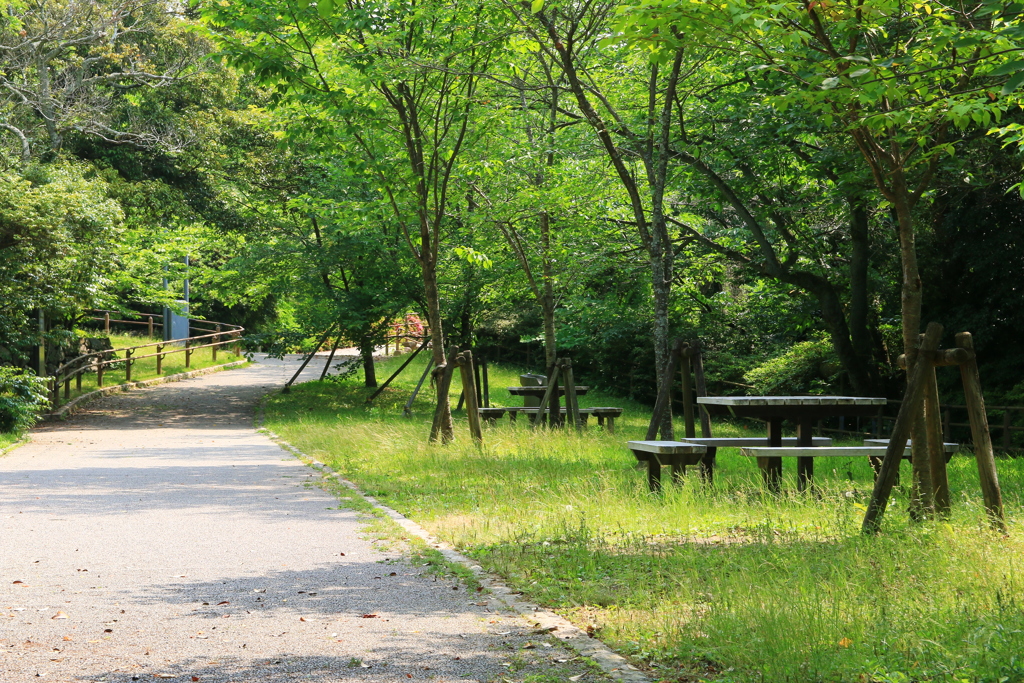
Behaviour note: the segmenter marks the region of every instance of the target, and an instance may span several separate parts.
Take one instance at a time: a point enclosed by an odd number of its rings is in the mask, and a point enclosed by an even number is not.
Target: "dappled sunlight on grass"
[[[662,495],[651,494],[624,441],[643,437],[649,412],[644,407],[591,391],[583,405],[618,405],[626,408],[612,435],[592,424],[584,433],[529,428],[526,419],[485,428],[483,445],[471,442],[464,414],[456,413],[456,442],[447,446],[426,443],[433,406],[429,390],[416,402],[411,419],[400,412],[419,373],[414,366],[369,409],[364,401],[370,392],[354,383],[311,383],[267,401],[267,425],[310,455],[329,463],[374,496],[419,521],[539,602],[557,609],[668,680],[803,681],[1024,680],[1024,620],[1020,496],[1024,461],[999,461],[1012,534],[1002,539],[987,528],[972,457],[954,456],[949,469],[954,511],[949,520],[912,525],[906,518],[906,490],[896,489],[881,537],[865,538],[858,531],[873,477],[866,459],[821,458],[816,464],[816,495],[797,493],[792,463],[787,461],[783,494],[765,494],[756,464],[733,449],[720,449],[714,487],[704,486],[693,467],[682,485],[668,485]],[[517,384],[516,373],[491,366],[491,387]],[[749,425],[716,423],[716,435],[756,435]],[[492,404],[517,405],[507,392],[492,391]]]

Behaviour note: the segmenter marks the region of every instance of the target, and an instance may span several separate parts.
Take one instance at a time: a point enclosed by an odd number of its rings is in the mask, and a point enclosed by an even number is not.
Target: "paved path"
[[[155,680],[277,683],[287,681],[474,681],[569,680],[588,670],[584,662],[529,627],[451,580],[438,580],[363,541],[357,516],[312,484],[318,476],[253,429],[253,408],[260,394],[282,385],[298,363],[265,361],[247,368],[107,397],[65,423],[45,425],[34,432],[32,442],[0,458],[0,682]],[[320,367],[309,367],[306,378],[318,376]],[[577,680],[598,680],[590,672]]]

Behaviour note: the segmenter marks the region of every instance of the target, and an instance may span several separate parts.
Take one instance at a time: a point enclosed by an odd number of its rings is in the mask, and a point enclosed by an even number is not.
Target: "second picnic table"
[[[863,416],[875,414],[886,402],[886,398],[834,396],[738,396],[733,397],[697,397],[697,402],[713,413],[766,420],[767,426],[767,447],[779,447],[783,446],[781,428],[783,420],[791,420],[797,424],[797,448],[813,447],[812,426],[816,420],[840,416]],[[767,486],[772,490],[780,490],[782,475],[782,457],[758,457],[758,463]],[[798,487],[803,490],[813,475],[813,456],[797,455]]]

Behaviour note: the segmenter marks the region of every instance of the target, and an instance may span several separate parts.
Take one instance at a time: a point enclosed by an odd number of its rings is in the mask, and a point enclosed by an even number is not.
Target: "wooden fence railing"
[[[163,361],[166,356],[178,353],[185,353],[185,368],[190,367],[192,354],[200,349],[210,348],[215,361],[218,348],[229,345],[239,345],[244,328],[237,325],[199,320],[190,320],[189,337],[109,350],[101,350],[76,357],[58,367],[50,381],[51,409],[55,411],[60,408],[61,402],[70,398],[71,382],[75,381],[77,390],[81,390],[83,374],[94,371],[97,376],[97,387],[103,387],[103,375],[107,367],[116,364],[124,364],[126,382],[131,382],[132,365],[138,360],[156,357],[156,374],[161,376]],[[162,327],[162,323],[155,323],[152,315],[144,321],[110,319],[110,311],[97,311],[103,316],[92,316],[86,319],[104,322],[104,329],[109,333],[111,323],[147,326],[151,337],[155,327]],[[137,356],[138,351],[155,347],[155,352]],[[124,353],[124,358],[112,358],[115,351]],[[193,331],[206,332],[196,336]]]

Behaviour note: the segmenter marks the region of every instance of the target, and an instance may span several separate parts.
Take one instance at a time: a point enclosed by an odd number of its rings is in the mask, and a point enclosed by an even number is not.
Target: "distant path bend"
[[[357,516],[314,485],[314,473],[253,428],[253,410],[261,395],[284,384],[299,364],[292,358],[104,397],[67,421],[39,427],[30,443],[0,458],[0,679],[3,683],[104,681],[110,683],[170,678],[211,683],[311,681],[467,681],[520,680],[534,673],[564,681],[589,669],[560,646],[521,650],[527,638],[539,642],[524,620],[493,611],[490,604],[449,581],[436,580],[362,540]],[[302,379],[320,377],[321,360],[308,367]],[[578,680],[598,680],[598,674],[588,673]]]

